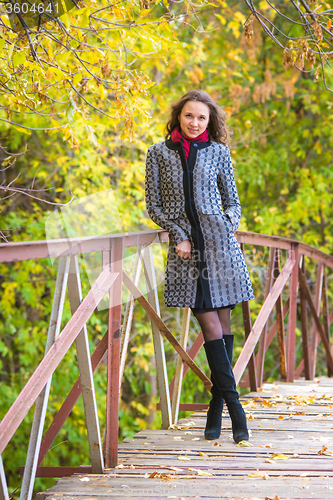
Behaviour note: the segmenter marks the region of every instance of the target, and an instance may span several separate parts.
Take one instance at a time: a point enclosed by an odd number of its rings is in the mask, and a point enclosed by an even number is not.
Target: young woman
[[[147,211],[153,221],[169,232],[169,246],[164,291],[165,305],[171,307],[190,307],[201,327],[205,341],[204,347],[211,372],[212,392],[205,431],[205,439],[217,439],[221,432],[223,400],[227,405],[232,423],[233,437],[236,443],[249,439],[245,414],[240,402],[231,365],[233,342],[230,326],[230,312],[237,303],[254,298],[251,282],[243,256],[234,234],[239,225],[241,210],[229,150],[227,144],[229,136],[225,121],[225,115],[206,92],[200,90],[189,92],[173,105],[167,127],[166,140],[148,148],[146,167],[145,190]]]

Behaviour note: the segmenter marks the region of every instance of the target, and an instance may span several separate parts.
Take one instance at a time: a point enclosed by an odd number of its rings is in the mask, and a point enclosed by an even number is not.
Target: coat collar
[[[165,141],[165,143],[168,149],[175,150],[179,151],[181,148],[182,147],[181,142],[174,142],[170,139],[169,139]],[[208,147],[211,145],[211,141],[210,140],[207,142],[199,142],[195,144],[197,144],[197,148],[198,150],[207,148]]]

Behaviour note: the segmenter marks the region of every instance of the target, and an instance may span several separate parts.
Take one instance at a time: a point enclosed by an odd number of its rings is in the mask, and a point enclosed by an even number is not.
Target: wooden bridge
[[[111,500],[129,497],[134,500],[145,498],[160,500],[169,498],[186,500],[195,499],[262,500],[331,499],[333,495],[333,473],[332,466],[333,444],[333,379],[321,378],[312,383],[298,380],[294,383],[284,383],[264,384],[261,392],[253,392],[242,398],[251,435],[249,447],[236,446],[232,438],[230,418],[224,416],[221,437],[215,441],[206,441],[203,436],[206,417],[206,412],[197,412],[190,417],[179,421],[171,430],[143,430],[132,439],[125,439],[119,446],[119,465],[112,469],[105,469],[104,474],[88,474],[83,472],[59,480],[55,486],[46,492],[37,494],[36,500]]]
[[[119,390],[122,378],[135,301],[139,302],[151,319],[162,417],[162,436],[169,442],[177,424],[179,409],[202,410],[208,405],[179,404],[182,380],[188,369],[192,369],[206,387],[210,389],[211,383],[194,361],[203,343],[203,335],[199,335],[190,350],[186,351],[190,314],[190,309],[184,309],[182,333],[178,341],[160,318],[152,245],[155,242],[168,242],[168,234],[161,229],[141,232],[82,238],[7,244],[0,245],[0,262],[12,262],[49,257],[58,258],[59,264],[45,356],[0,424],[0,455],[4,450],[32,406],[36,401],[35,411],[25,467],[20,499],[25,500],[32,498],[35,476],[60,477],[76,472],[96,474],[95,480],[90,476],[78,478],[85,483],[108,477],[109,482],[113,475],[99,476],[109,469],[121,466],[118,445]],[[306,380],[314,380],[318,345],[321,341],[325,350],[329,376],[333,373],[333,362],[330,335],[330,327],[333,317],[328,308],[327,270],[333,267],[333,257],[294,240],[244,232],[235,232],[244,254],[252,248],[269,248],[264,302],[252,326],[249,303],[242,303],[245,338],[244,346],[234,368],[236,380],[249,385],[253,392],[262,386],[265,354],[274,336],[278,338],[280,373],[281,380],[291,383],[304,372]],[[82,392],[90,452],[90,466],[82,469],[66,467],[56,471],[40,465]],[[43,438],[43,431],[52,375],[67,351],[75,340],[80,376]],[[93,374],[107,350],[108,370],[106,409],[106,433],[102,449],[93,379]],[[89,350],[86,323],[106,293],[109,294],[109,313],[108,330],[91,357]],[[82,295],[78,255],[101,251],[101,273],[84,299]],[[164,351],[163,337],[173,346],[179,356],[175,377],[169,387]],[[302,334],[303,360],[295,367],[297,304],[300,308],[300,326]],[[123,249],[127,247],[136,247],[136,258],[131,278],[123,268]],[[316,288],[312,297],[306,276],[306,258],[317,266]],[[60,333],[60,328],[66,290],[67,288],[73,316]],[[5,465],[0,460],[0,498],[9,499],[5,475]],[[139,278],[143,266],[147,287],[147,300],[138,288]],[[128,288],[129,294],[121,325],[122,283]],[[194,451],[212,446],[202,440],[202,429],[198,441],[187,445]],[[203,414],[199,413],[192,418],[198,423],[197,432],[203,425]],[[268,332],[268,320],[274,309],[276,313],[274,322]],[[161,471],[153,471],[148,479],[163,478]],[[131,461],[133,457],[122,450],[130,443],[123,443],[120,449]],[[204,467],[205,454],[200,456],[198,467]],[[240,455],[237,450],[238,464],[234,471],[241,470]],[[288,289],[288,299],[283,303],[283,294]],[[312,329],[308,328],[309,316],[312,315]],[[254,349],[259,341],[258,353],[254,357]],[[326,457],[330,452],[325,449],[320,456]],[[183,432],[179,439],[189,440]],[[243,456],[250,451],[241,449]],[[172,441],[171,452],[176,449]],[[287,390],[285,397],[292,396]],[[91,498],[98,496],[96,490]],[[53,498],[60,498],[57,492]],[[184,498],[191,498],[184,492]]]

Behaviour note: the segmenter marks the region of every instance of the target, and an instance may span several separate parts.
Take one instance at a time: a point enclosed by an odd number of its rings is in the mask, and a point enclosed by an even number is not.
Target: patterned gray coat
[[[145,192],[147,212],[155,223],[169,232],[169,246],[166,271],[164,297],[166,306],[215,308],[231,305],[254,298],[250,277],[239,245],[233,233],[238,228],[241,214],[241,208],[234,178],[229,148],[216,142],[198,143],[192,142],[187,162],[182,144],[169,140],[155,144],[148,149],[146,164]],[[188,239],[191,243],[191,259],[185,259],[176,255],[175,248],[178,243]]]

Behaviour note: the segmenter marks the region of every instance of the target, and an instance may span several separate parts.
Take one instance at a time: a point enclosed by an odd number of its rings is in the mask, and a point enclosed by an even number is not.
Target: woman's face
[[[194,138],[198,136],[204,132],[208,125],[209,121],[209,107],[205,103],[198,101],[187,101],[183,107],[180,115],[179,116],[180,127],[183,134],[190,138]]]

